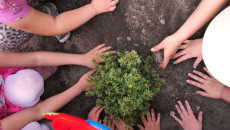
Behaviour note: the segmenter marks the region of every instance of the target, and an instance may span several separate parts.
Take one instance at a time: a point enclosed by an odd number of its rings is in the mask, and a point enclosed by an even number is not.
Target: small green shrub
[[[131,126],[136,125],[137,119],[141,116],[145,114],[148,107],[150,107],[150,100],[152,100],[155,94],[160,91],[160,87],[164,82],[158,75],[155,71],[151,76],[150,70],[154,62],[153,58],[150,56],[143,60],[134,50],[130,52],[127,51],[123,54],[118,52],[115,54],[102,55],[105,65],[100,65],[93,60],[95,67],[96,65],[96,70],[95,74],[90,77],[89,81],[91,84],[95,82],[95,86],[91,89],[93,90],[88,90],[86,94],[89,96],[97,96],[97,105],[101,105],[105,107],[105,112],[110,115],[113,115],[115,120],[118,117],[122,118],[126,124]]]

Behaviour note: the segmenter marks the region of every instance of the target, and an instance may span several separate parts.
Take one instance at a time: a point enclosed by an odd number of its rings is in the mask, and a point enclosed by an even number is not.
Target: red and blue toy
[[[50,120],[52,120],[52,125],[54,130],[112,130],[106,126],[94,121],[88,120],[84,120],[80,118],[69,115],[62,113],[47,113],[43,115],[46,118]]]

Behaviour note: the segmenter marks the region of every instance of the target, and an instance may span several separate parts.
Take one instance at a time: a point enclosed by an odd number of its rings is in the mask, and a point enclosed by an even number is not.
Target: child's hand
[[[89,88],[93,88],[91,87],[95,86],[87,82],[87,80],[91,74],[92,74],[96,71],[92,70],[82,76],[80,79],[77,83],[77,86],[78,84],[80,88],[81,86],[81,90],[84,91]]]
[[[103,126],[104,125],[108,127],[112,130],[115,130],[115,126],[113,122],[112,121],[108,122],[107,121],[107,116],[105,116],[104,122]]]
[[[96,106],[89,112],[88,116],[88,120],[96,121],[97,122],[101,123],[101,120],[99,120],[100,115],[104,108],[105,107],[100,107],[100,108]]]
[[[134,130],[133,127],[128,126],[121,120],[123,119],[117,118],[117,121],[114,121],[114,123],[117,129],[120,130],[128,130],[125,128],[129,128],[129,130]]]
[[[138,124],[137,126],[138,126],[140,130],[160,130],[160,113],[158,114],[157,121],[155,118],[154,109],[151,109],[151,114],[149,111],[147,115],[147,121],[145,117],[146,116],[142,116],[141,118],[144,125],[144,128],[142,125]]]
[[[196,81],[189,80],[187,80],[187,84],[188,83],[195,86],[200,88],[204,90],[205,91],[197,91],[196,93],[201,95],[204,96],[217,99],[221,98],[221,93],[223,89],[225,86],[214,78],[213,77],[209,72],[205,66],[204,69],[211,77],[210,77],[206,75],[201,72],[194,70],[193,73],[197,74],[195,75],[190,73],[188,74],[189,76],[190,77]],[[197,81],[198,81],[199,82],[195,82]],[[196,76],[197,75],[199,76]]]
[[[97,15],[103,13],[111,11],[114,11],[116,8],[116,4],[120,1],[118,0],[92,0],[91,4],[95,11]]]
[[[87,53],[83,55],[83,59],[87,62],[84,63],[84,65],[90,68],[95,68],[95,67],[92,61],[94,59],[96,59],[97,63],[99,63],[103,62],[103,60],[100,55],[103,54],[111,53],[115,53],[115,51],[111,51],[105,52],[110,49],[111,49],[111,46],[107,47],[103,47],[106,45],[104,44],[102,44],[98,46],[93,49]]]
[[[175,105],[178,112],[181,118],[181,120],[178,118],[173,114],[170,115],[182,126],[184,130],[202,130],[202,116],[203,112],[199,112],[198,119],[197,121],[196,116],[195,118],[194,114],[188,102],[189,101],[185,101],[186,106],[187,110],[184,108],[183,104],[179,101],[178,100],[179,107],[177,104]]]
[[[171,35],[171,36],[166,37],[162,42],[151,49],[152,52],[154,52],[158,51],[162,49],[164,49],[164,56],[163,63],[161,65],[162,68],[165,69],[167,65],[168,64],[171,57],[175,54],[178,49],[180,45],[183,41],[180,41],[175,35]]]
[[[194,62],[193,66],[195,69],[202,60],[203,59],[202,54],[202,43],[203,39],[201,38],[202,39],[190,40],[186,40],[184,43],[186,44],[180,45],[179,49],[183,49],[183,50],[175,54],[172,58],[175,59],[173,58],[178,58],[175,62],[173,63],[175,64],[179,63],[190,58],[197,57],[196,61]],[[180,57],[179,59],[178,57]]]

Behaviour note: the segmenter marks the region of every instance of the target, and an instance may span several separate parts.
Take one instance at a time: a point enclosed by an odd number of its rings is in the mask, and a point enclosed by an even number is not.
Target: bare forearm
[[[77,96],[83,91],[80,85],[78,83],[76,84],[67,90],[61,93],[51,97],[40,103],[35,106],[38,107],[39,112],[41,116],[39,118],[43,118],[43,116],[42,115],[48,112],[55,112],[64,106],[68,103],[74,98]],[[36,119],[38,120],[40,119]]]
[[[69,65],[84,65],[84,64],[85,58],[84,60],[83,55],[73,54],[64,53],[52,52],[23,52],[19,53],[15,52],[0,52],[0,59],[5,62],[1,62],[0,64],[0,67],[26,67],[45,66],[50,66]]]
[[[64,33],[62,32],[67,32],[79,27],[91,19],[95,16],[97,15],[95,10],[94,9],[91,4],[89,4],[82,7],[71,11],[65,12],[61,14],[56,17],[54,22],[55,24],[56,32],[60,34]]]
[[[73,29],[77,28],[88,21],[96,15],[95,9],[91,6],[91,3],[80,8],[62,13],[55,17],[51,16],[51,15],[43,13],[32,8],[30,13],[27,16],[20,20],[15,22],[9,23],[5,23],[8,25],[15,28],[28,32],[36,34],[44,35],[48,35],[48,36],[52,35],[56,35],[63,34],[70,31],[75,30]]]
[[[228,0],[202,0],[202,1],[197,8],[187,20],[175,34],[182,42],[187,39],[200,29],[203,26],[212,18],[213,18]]]
[[[221,93],[221,98],[226,101],[230,103],[230,88],[228,87],[224,87]]]
[[[30,122],[39,120],[43,118],[43,114],[47,113],[48,112],[54,112],[58,110],[62,107],[68,103],[75,97],[80,94],[83,90],[79,86],[77,83],[76,85],[61,93],[51,97],[45,100],[30,108],[26,108],[26,109],[16,113],[1,120],[1,125],[2,123],[3,130],[12,130],[19,129],[23,127]],[[13,124],[15,125],[12,125]]]

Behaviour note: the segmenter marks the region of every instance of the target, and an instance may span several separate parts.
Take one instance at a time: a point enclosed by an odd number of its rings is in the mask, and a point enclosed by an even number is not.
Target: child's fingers
[[[192,40],[186,40],[182,43],[187,43],[185,44],[191,43]]]
[[[170,58],[171,57],[166,56],[165,58],[164,56],[163,63],[162,62],[161,66],[164,70],[169,62]]]
[[[203,84],[190,80],[186,80],[187,83],[200,88],[203,89],[204,89]]]
[[[213,79],[213,76],[208,70],[206,67],[203,67],[203,68]]]
[[[204,83],[206,81],[204,79],[197,76],[191,73],[188,73],[188,76],[197,81],[201,83]]]
[[[187,51],[183,50],[181,51],[180,51],[174,55],[171,59],[173,59],[177,58],[186,54],[186,52]]]
[[[207,97],[211,97],[208,95],[209,94],[203,91],[196,91],[196,93],[202,96]]]
[[[145,117],[146,116],[142,116],[141,118],[144,125],[148,124],[147,123],[147,121]]]
[[[115,128],[115,124],[114,123],[110,123],[113,124],[111,126],[111,130],[114,130]]]
[[[195,61],[193,65],[194,68],[196,68],[202,60],[202,58],[198,57]]]
[[[150,114],[149,109],[146,111],[148,111],[147,116],[147,121],[151,121],[152,120]]]
[[[98,109],[98,107],[96,106],[89,112],[88,119],[91,119],[94,115],[94,114]]]
[[[107,54],[112,53],[113,54],[117,52],[115,51],[108,51],[101,54]]]
[[[145,130],[143,126],[139,124],[137,125],[140,130]]]
[[[111,46],[107,46],[109,47],[104,47],[97,51],[100,53],[102,53],[112,48]]]
[[[178,105],[176,104],[175,106],[177,110],[177,111],[179,114],[182,120],[184,119],[184,116]]]
[[[174,64],[177,64],[190,58],[193,58],[187,54],[186,54],[182,56],[175,61],[174,60]]]
[[[206,75],[199,71],[195,70],[193,70],[193,74],[194,73],[198,75],[204,79],[206,79],[206,80],[210,78],[210,77]]]
[[[96,111],[95,116],[98,121],[100,115],[104,108],[105,107],[102,107]]]
[[[157,45],[152,48],[151,49],[152,52],[156,52],[162,49],[163,49],[163,42],[161,42],[161,43]]]
[[[96,114],[99,114],[99,116],[102,111],[103,111],[104,107],[103,105],[102,107],[98,108],[96,112]]]
[[[188,101],[186,100],[185,102],[187,110],[189,115],[194,115],[190,105]]]
[[[184,116],[187,116],[188,114],[187,110],[185,108],[181,102],[182,101],[178,101],[178,103],[182,112]]]
[[[101,48],[105,46],[105,44],[100,44],[102,45],[99,45],[93,49],[98,50]]]
[[[120,1],[118,0],[114,0],[110,2],[110,6],[114,6]]]
[[[104,121],[104,123],[103,124],[107,126],[107,116],[105,116]]]
[[[114,11],[116,8],[116,6],[113,6],[109,8],[109,11]]]
[[[182,121],[173,114],[170,115],[182,126]]]
[[[203,114],[202,110],[200,113],[199,111],[198,120],[201,125],[202,124]]]
[[[180,45],[178,49],[184,49],[189,45],[187,44],[184,44]]]
[[[152,121],[156,122],[155,121],[155,115],[153,107],[151,110],[151,115]]]
[[[160,113],[158,113],[157,122],[158,125],[160,125]]]

